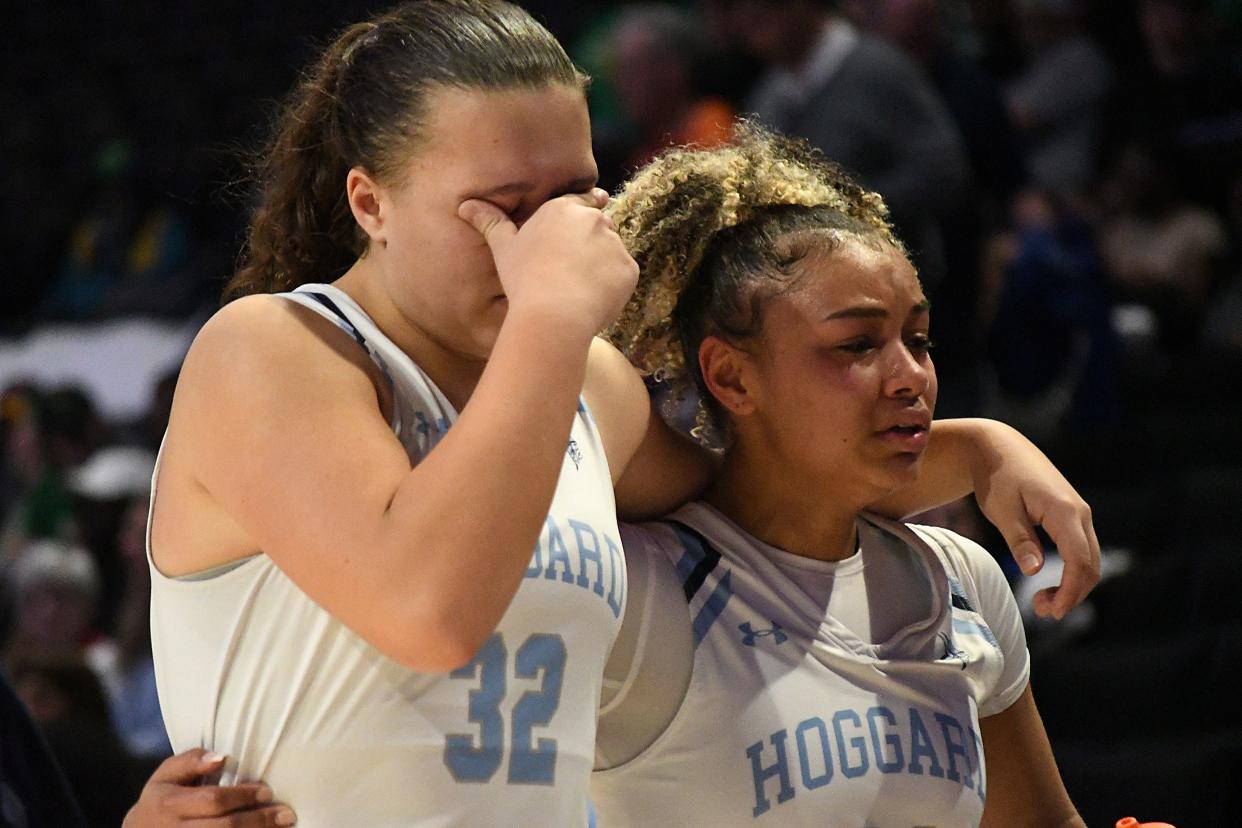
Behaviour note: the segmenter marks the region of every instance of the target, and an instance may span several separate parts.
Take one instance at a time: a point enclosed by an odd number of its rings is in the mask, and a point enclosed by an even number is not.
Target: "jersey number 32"
[[[559,705],[567,654],[564,642],[560,635],[536,633],[528,637],[516,651],[513,660],[514,676],[525,679],[542,678],[539,689],[526,691],[512,707],[508,782],[514,784],[554,784],[557,744],[556,739],[540,738],[532,746],[532,729],[550,722]],[[503,762],[506,723],[500,708],[506,694],[509,658],[503,635],[496,633],[491,636],[469,664],[452,672],[449,678],[476,681],[480,684],[469,692],[468,720],[478,725],[477,734],[448,734],[445,742],[444,761],[457,782],[480,783],[491,781]]]

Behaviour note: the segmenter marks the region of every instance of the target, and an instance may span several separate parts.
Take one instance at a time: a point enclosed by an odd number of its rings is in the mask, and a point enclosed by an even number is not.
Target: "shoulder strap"
[[[684,523],[674,519],[667,519],[660,522],[672,529],[683,549],[683,554],[675,565],[683,586],[683,590],[686,600],[690,601],[701,588],[713,570],[717,567],[721,558],[720,554],[701,533]]]
[[[337,317],[345,328],[357,342],[369,351],[365,338],[353,323],[336,304],[327,296],[321,293],[304,290],[303,295],[308,295],[317,301]]]
[[[696,649],[719,617],[732,597],[732,572],[726,567],[719,567],[721,555],[701,533],[678,520],[667,519],[661,522],[672,530],[682,548],[682,555],[674,562],[692,618],[692,630]]]

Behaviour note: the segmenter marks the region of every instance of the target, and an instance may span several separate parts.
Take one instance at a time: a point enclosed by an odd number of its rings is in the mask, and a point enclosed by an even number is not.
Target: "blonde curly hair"
[[[709,150],[682,148],[668,151],[637,172],[606,210],[642,271],[634,295],[606,335],[646,375],[673,385],[678,400],[696,385],[700,403],[693,434],[705,443],[721,442],[725,421],[703,386],[697,363],[698,346],[709,335],[737,342],[760,334],[764,300],[792,288],[801,274],[798,265],[810,252],[831,252],[848,240],[874,247],[887,245],[907,254],[890,223],[887,207],[878,193],[866,191],[837,166],[802,141],[780,136],[751,121],[737,124],[731,143]]]

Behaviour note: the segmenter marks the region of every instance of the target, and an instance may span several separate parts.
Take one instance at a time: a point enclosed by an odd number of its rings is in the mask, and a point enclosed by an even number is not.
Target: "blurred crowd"
[[[1030,631],[1051,678],[1039,693],[1070,792],[1092,825],[1091,796],[1161,804],[1154,778],[1175,792],[1183,773],[1206,824],[1226,803],[1211,781],[1242,770],[1242,719],[1223,705],[1215,718],[1165,720],[1134,700],[1133,717],[1151,728],[1101,725],[1076,713],[1096,685],[1106,707],[1117,669],[1211,699],[1237,696],[1226,666],[1242,652],[1242,542],[1228,519],[1242,494],[1242,454],[1237,439],[1242,373],[1242,3],[1231,0],[699,0],[676,3],[547,2],[527,2],[592,77],[591,108],[602,185],[612,189],[666,145],[725,142],[738,118],[753,117],[814,145],[885,197],[931,299],[942,416],[987,415],[1009,421],[1042,444],[1093,504],[1108,556],[1098,597],[1067,629]],[[210,313],[235,258],[246,216],[248,151],[258,148],[277,100],[318,41],[385,3],[139,2],[80,2],[75,14],[31,3],[8,13],[11,47],[0,51],[1,191],[0,354],[45,329],[151,317],[182,322]],[[0,373],[0,662],[63,766],[93,824],[116,825],[146,772],[168,752],[151,667],[145,525],[154,460],[171,402],[175,374],[156,382],[147,414],[121,422],[103,415],[85,388]],[[964,506],[937,516],[999,548]],[[1189,652],[1202,656],[1177,677],[1161,658]]]

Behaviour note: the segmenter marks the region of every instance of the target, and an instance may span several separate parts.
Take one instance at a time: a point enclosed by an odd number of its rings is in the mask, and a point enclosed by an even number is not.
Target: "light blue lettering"
[[[615,617],[620,617],[625,587],[625,565],[621,547],[606,534],[604,538],[612,566],[612,575],[606,600]],[[621,593],[618,597],[617,590],[618,583],[621,585]]]
[[[961,725],[956,718],[936,712],[935,717],[941,727],[946,746],[947,778],[955,782],[963,782],[962,778],[957,769],[956,756],[960,756],[966,765],[967,771],[964,783],[968,788],[973,788],[973,781],[971,777],[971,763],[965,743],[965,734]],[[956,730],[956,738],[950,733]]]
[[[561,576],[562,582],[571,583],[574,579],[571,563],[566,545],[553,519],[550,516],[547,520],[548,532],[547,550],[548,554],[547,566],[544,575],[545,579],[551,580],[555,578],[555,569],[558,562],[563,563],[564,571]]]
[[[896,734],[888,732],[882,740],[891,747],[892,759],[887,761],[882,754],[881,739],[877,726],[877,718],[883,718],[889,726],[896,726],[896,717],[889,708],[882,706],[869,708],[866,714],[869,725],[876,766],[882,773],[889,774],[901,771],[904,763],[903,752],[900,737]]]
[[[586,575],[587,564],[593,561],[596,569],[596,577],[593,587],[594,594],[602,597],[604,593],[602,582],[603,576],[603,567],[598,536],[590,525],[572,519],[568,522],[574,530],[581,560],[580,569],[576,582],[579,587],[586,588],[590,583],[590,578]],[[588,537],[590,541],[589,547],[585,541]]]
[[[542,559],[542,549],[539,539],[536,540],[530,564],[525,573],[525,578],[537,578],[541,573],[543,568]]]
[[[776,751],[776,762],[766,767],[762,767],[763,740],[759,741],[747,748],[746,752],[752,766],[756,803],[752,811],[752,816],[757,817],[770,810],[771,804],[764,791],[765,782],[773,776],[778,776],[780,786],[777,796],[777,804],[787,802],[794,797],[795,791],[791,784],[786,749],[787,731],[783,729],[771,735],[770,740]]]
[[[944,778],[944,771],[939,761],[927,730],[917,709],[909,708],[911,740],[910,751],[910,763],[907,769],[910,774],[922,775],[925,771],[921,763],[923,757],[929,758],[931,763],[926,772],[937,778]]]
[[[842,726],[843,722],[848,720],[857,728],[861,728],[862,724],[861,719],[855,711],[846,709],[833,714],[833,727],[837,744],[839,761],[842,772],[847,778],[855,778],[861,776],[869,770],[869,760],[867,754],[865,737],[859,735],[849,739],[850,746],[857,752],[858,764],[850,764]]]
[[[983,760],[983,745],[980,735],[974,730],[973,726],[968,725],[967,730],[971,739],[971,743],[974,748],[974,766],[978,772],[977,786],[976,790],[981,802],[984,802],[986,797],[985,784],[986,768]]]
[[[827,730],[825,723],[818,716],[799,723],[795,735],[801,768],[802,783],[810,791],[830,783],[833,773],[832,759],[829,750]],[[811,776],[811,759],[806,738],[806,733],[811,730],[817,730],[819,738],[819,754],[822,755],[823,767],[822,773],[817,776]]]

